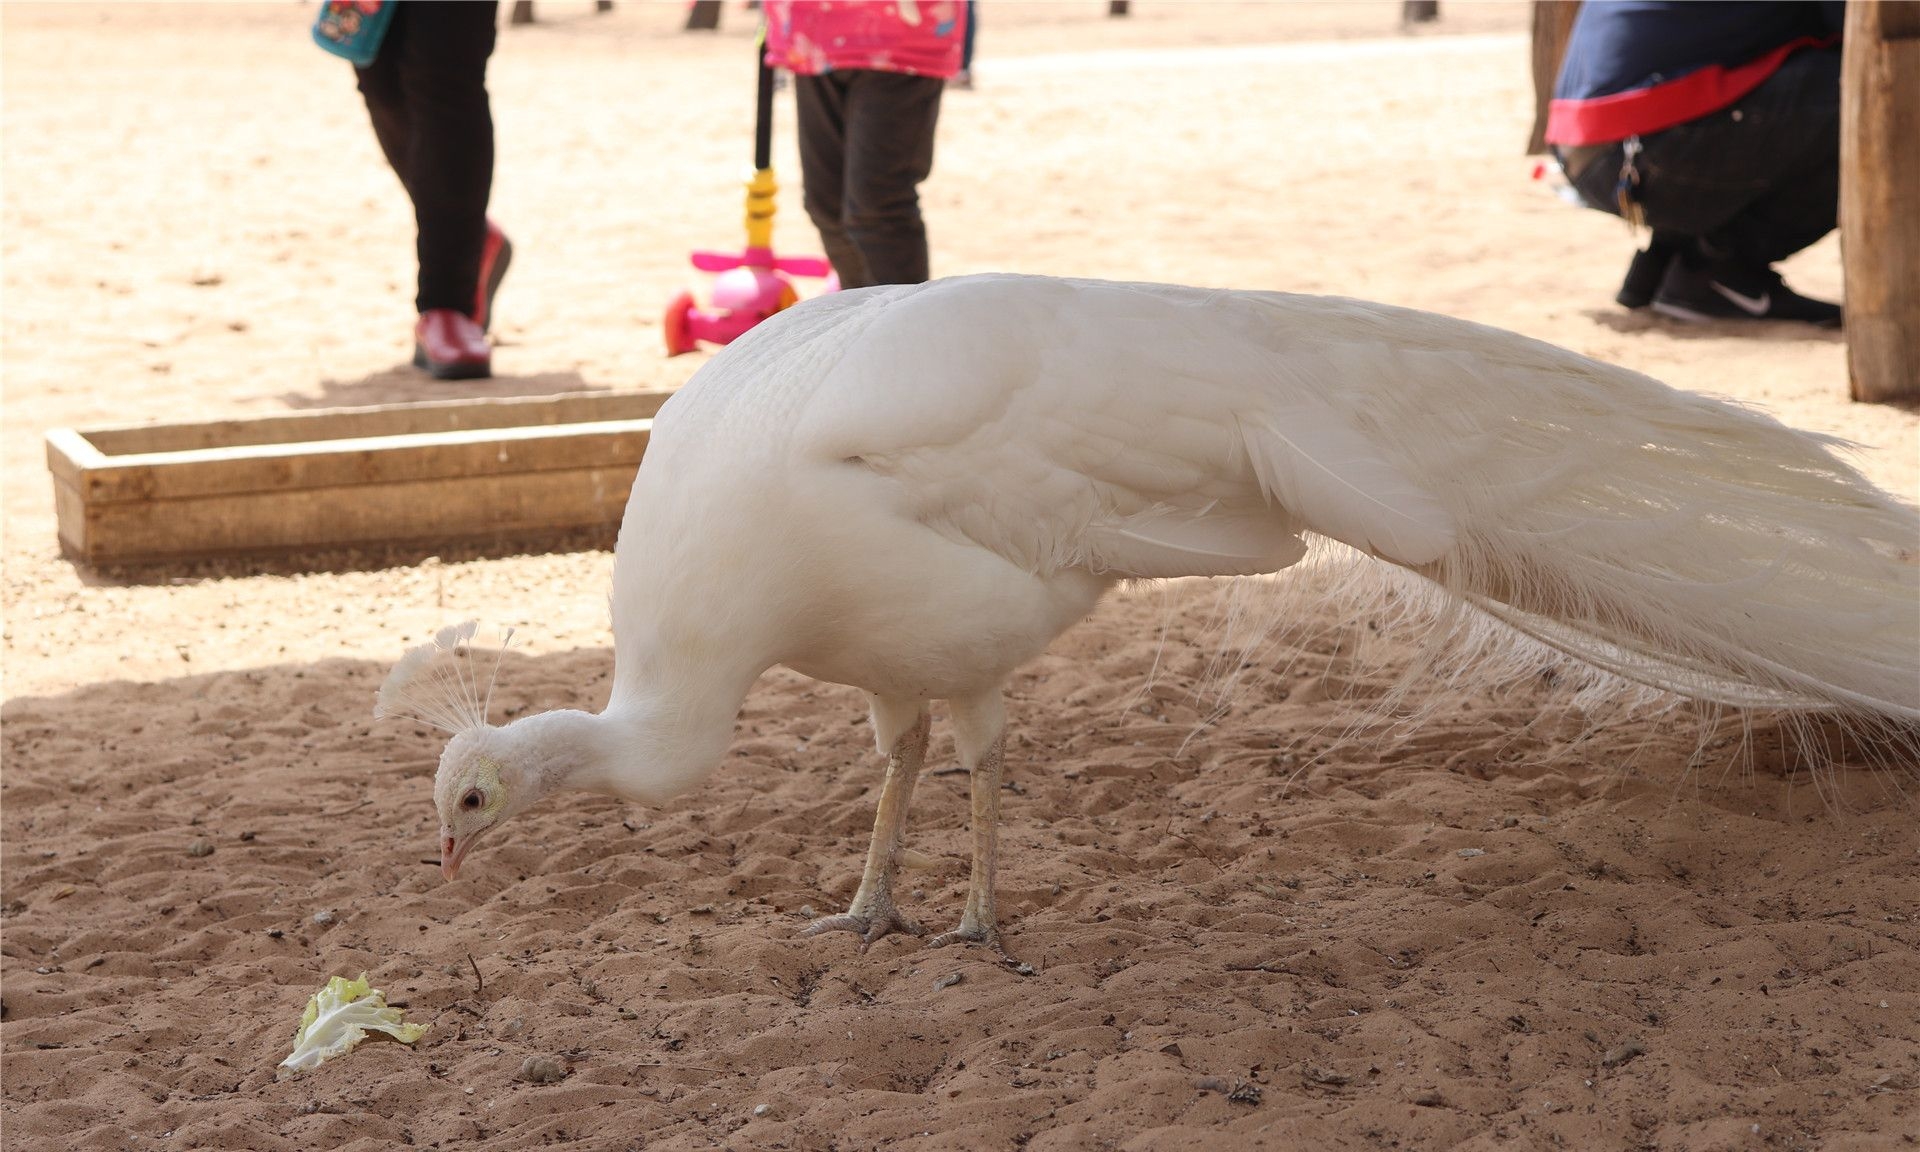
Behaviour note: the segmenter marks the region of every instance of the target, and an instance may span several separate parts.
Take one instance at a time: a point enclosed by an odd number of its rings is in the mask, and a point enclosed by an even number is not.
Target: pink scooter
[[[724,346],[761,321],[799,301],[799,294],[788,276],[827,277],[826,292],[838,288],[829,261],[820,257],[776,257],[770,247],[778,186],[770,163],[773,71],[765,62],[762,41],[755,41],[759,65],[754,169],[746,183],[746,248],[740,252],[694,251],[690,262],[702,271],[719,273],[713,284],[711,310],[697,308],[691,291],[682,291],[668,304],[662,325],[669,357],[696,350],[700,342]]]

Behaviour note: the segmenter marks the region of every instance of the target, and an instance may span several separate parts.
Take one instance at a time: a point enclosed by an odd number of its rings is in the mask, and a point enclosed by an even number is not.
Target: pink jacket
[[[817,75],[833,71],[862,69],[943,78],[952,77],[960,65],[967,10],[962,0],[766,0],[767,34],[766,63],[803,75]]]

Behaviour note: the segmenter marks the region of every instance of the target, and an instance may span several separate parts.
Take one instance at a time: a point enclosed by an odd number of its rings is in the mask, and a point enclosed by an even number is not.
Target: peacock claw
[[[997,929],[988,926],[968,925],[964,920],[957,929],[934,936],[927,944],[927,948],[936,948],[956,944],[976,944],[990,948],[1010,964],[1019,964],[1018,960],[1006,952]]]
[[[833,931],[851,931],[862,938],[861,948],[863,952],[875,942],[896,931],[917,936],[925,934],[922,927],[898,911],[890,902],[866,912],[853,911],[814,920],[803,930],[802,935],[809,937]]]

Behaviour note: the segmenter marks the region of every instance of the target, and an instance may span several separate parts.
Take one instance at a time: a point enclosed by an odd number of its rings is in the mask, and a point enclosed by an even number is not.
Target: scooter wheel
[[[690,292],[682,291],[669,302],[663,317],[663,334],[668,357],[694,351],[697,347],[697,341],[691,333],[690,315],[694,307],[694,299]]]

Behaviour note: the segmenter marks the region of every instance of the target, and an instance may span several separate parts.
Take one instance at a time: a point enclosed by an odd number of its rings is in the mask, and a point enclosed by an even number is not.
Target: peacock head
[[[529,760],[527,720],[499,728],[486,722],[498,662],[513,634],[509,629],[483,685],[475,666],[469,644],[477,627],[474,621],[441,629],[432,642],[408,650],[387,677],[376,697],[375,718],[408,717],[439,727],[451,734],[438,766],[433,794],[440,821],[439,837],[443,877],[456,879],[464,858],[481,836],[539,798],[538,781],[545,778]]]
[[[525,772],[489,745],[497,743],[488,737],[505,729],[485,727],[454,733],[442,753],[435,781],[434,798],[440,821],[439,835],[443,876],[450,881],[456,878],[465,856],[482,835],[509,817],[520,805],[515,803],[524,792]]]

